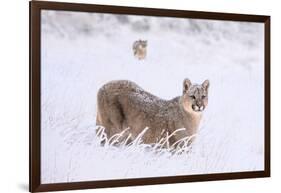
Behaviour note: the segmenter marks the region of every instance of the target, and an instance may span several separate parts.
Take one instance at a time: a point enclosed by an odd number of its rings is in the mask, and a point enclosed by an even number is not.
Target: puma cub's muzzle
[[[205,109],[204,105],[200,106],[196,105],[192,105],[192,107],[193,111],[197,112],[201,112]]]

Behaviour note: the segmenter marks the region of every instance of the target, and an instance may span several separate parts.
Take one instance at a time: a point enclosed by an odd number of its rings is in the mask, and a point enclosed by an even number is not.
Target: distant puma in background
[[[209,81],[205,80],[201,85],[191,83],[190,79],[185,79],[183,83],[183,93],[182,95],[171,100],[164,100],[147,92],[133,82],[125,80],[112,81],[102,86],[99,90],[97,96],[97,115],[96,124],[105,127],[105,132],[109,138],[115,134],[121,132],[128,127],[133,139],[145,128],[149,128],[142,138],[143,142],[147,144],[156,143],[164,133],[172,134],[176,130],[182,128],[186,129],[178,132],[168,140],[170,144],[172,144],[185,137],[190,136],[196,133],[202,116],[202,112],[206,107],[208,103],[208,95]]]
[[[139,41],[135,41],[133,44],[133,50],[134,56],[140,60],[145,59],[147,52],[147,41],[145,40],[137,40]]]

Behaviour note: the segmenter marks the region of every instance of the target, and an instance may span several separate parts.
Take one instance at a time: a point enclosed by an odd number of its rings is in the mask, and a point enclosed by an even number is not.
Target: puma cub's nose
[[[193,105],[193,110],[195,111],[199,111],[199,112],[204,110],[204,105],[199,106],[197,105]]]

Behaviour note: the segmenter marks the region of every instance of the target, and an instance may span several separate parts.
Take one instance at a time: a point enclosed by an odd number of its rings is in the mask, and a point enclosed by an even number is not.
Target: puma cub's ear
[[[145,40],[143,41],[145,46],[147,46],[147,40]]]
[[[190,80],[186,78],[183,83],[183,93],[186,93],[192,84]]]
[[[206,89],[208,89],[210,84],[209,81],[210,80],[205,80],[202,84],[202,86]]]

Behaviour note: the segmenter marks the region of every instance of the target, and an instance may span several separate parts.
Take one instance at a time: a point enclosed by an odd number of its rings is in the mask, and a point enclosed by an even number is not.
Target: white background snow
[[[264,132],[264,114],[263,43],[263,24],[238,22],[167,18],[159,17],[127,16],[73,12],[42,11],[41,84],[42,110],[41,119],[41,163],[42,167],[41,178],[42,183],[51,183],[96,180],[165,176],[263,170],[264,164]],[[158,155],[151,151],[144,151],[142,146],[119,149],[112,147],[99,147],[95,133],[96,99],[97,90],[105,83],[111,80],[122,79],[132,80],[146,90],[164,99],[170,99],[182,93],[182,82],[184,78],[189,78],[192,82],[201,83],[206,79],[210,79],[209,105],[204,113],[199,132],[191,153],[187,155],[172,155],[168,153]],[[148,54],[146,60],[140,61],[133,57],[132,46],[133,42],[139,39],[144,39],[148,41]]]

